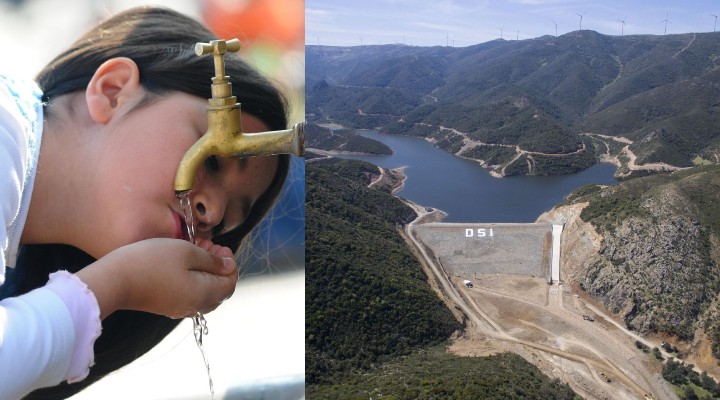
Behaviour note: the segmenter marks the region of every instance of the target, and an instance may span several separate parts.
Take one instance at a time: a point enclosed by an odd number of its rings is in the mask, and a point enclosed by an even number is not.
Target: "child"
[[[3,259],[0,280],[0,342],[0,399],[20,398],[37,388],[28,398],[53,398],[69,396],[149,350],[178,323],[177,319],[212,310],[233,293],[238,273],[233,253],[270,208],[287,176],[289,156],[256,157],[243,159],[210,157],[198,174],[191,196],[196,222],[197,246],[183,240],[184,221],[173,188],[175,172],[184,153],[207,130],[206,106],[214,69],[212,57],[198,57],[193,53],[194,43],[215,38],[203,25],[177,12],[159,8],[136,8],[104,21],[52,61],[37,77],[37,85],[0,76],[0,253]],[[234,94],[242,105],[244,132],[286,129],[285,103],[277,90],[236,56],[226,55],[226,74],[231,77]]]

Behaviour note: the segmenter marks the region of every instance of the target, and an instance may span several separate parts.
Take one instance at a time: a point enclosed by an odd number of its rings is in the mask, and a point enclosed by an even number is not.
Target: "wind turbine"
[[[556,38],[558,36],[557,27],[557,22],[556,24],[553,20],[553,22],[555,26],[555,34]]]
[[[519,31],[518,29],[516,37],[516,41],[519,40]]]
[[[667,12],[666,15],[666,19],[659,22],[664,22],[665,24],[664,34],[666,35],[667,33],[667,25],[669,21]]]
[[[710,14],[711,16],[715,17],[714,27],[713,32],[717,31],[716,30],[716,27],[717,23],[718,15]]]
[[[501,39],[503,39],[503,28],[499,28],[501,33]]]
[[[621,36],[624,36],[624,32],[625,20],[617,20],[622,23],[621,34]]]
[[[580,31],[582,31],[582,23],[583,15],[579,13],[576,14],[580,17]]]

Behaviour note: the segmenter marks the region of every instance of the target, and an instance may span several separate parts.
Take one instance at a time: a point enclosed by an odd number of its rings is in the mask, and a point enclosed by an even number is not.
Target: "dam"
[[[447,272],[458,276],[469,277],[488,274],[513,274],[546,279],[548,283],[556,283],[560,281],[559,264],[560,236],[562,225],[554,225],[547,223],[428,223],[413,226],[413,232],[416,237],[427,249],[431,251]]]

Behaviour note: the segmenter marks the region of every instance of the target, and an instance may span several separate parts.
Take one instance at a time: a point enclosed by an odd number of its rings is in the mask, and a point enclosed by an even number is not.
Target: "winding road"
[[[540,305],[519,296],[483,288],[466,289],[457,279],[455,284],[444,267],[414,235],[414,226],[436,210],[428,212],[424,207],[407,201],[419,217],[405,226],[404,234],[422,257],[423,264],[428,268],[440,286],[440,290],[468,319],[468,329],[473,329],[486,337],[546,353],[546,361],[556,364],[552,356],[585,365],[594,382],[590,384],[586,379],[582,384],[570,381],[571,386],[586,397],[602,399],[601,393],[613,393],[614,398],[645,399],[677,399],[677,397],[657,373],[648,370],[648,359],[631,344],[633,340],[640,340],[652,347],[653,344],[626,330],[611,330],[600,324],[583,321],[577,313],[567,309],[562,301],[564,289],[562,285],[549,286],[547,304]],[[483,309],[474,298],[479,295],[504,299],[493,304],[521,303],[527,308],[559,322],[569,334],[560,335],[531,321],[518,319],[508,328],[508,318],[499,321]],[[541,332],[565,346],[556,347],[516,337],[523,328]],[[583,304],[596,313],[596,317],[611,321],[605,314],[588,304]],[[611,378],[623,384],[619,387],[606,381]],[[561,362],[556,368],[564,369]]]

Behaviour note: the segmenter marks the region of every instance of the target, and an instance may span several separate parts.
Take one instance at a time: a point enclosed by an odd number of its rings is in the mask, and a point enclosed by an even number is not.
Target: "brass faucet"
[[[234,157],[259,156],[281,154],[294,154],[302,157],[304,150],[304,123],[295,124],[292,129],[254,133],[243,133],[240,115],[240,105],[232,94],[232,87],[229,76],[225,76],[224,56],[228,51],[237,52],[241,47],[238,39],[226,40],[214,40],[209,43],[196,43],[194,52],[199,56],[212,53],[214,57],[215,75],[212,79],[211,91],[212,95],[207,106],[208,130],[186,153],[181,161],[177,171],[174,186],[176,193],[186,192],[192,189],[198,167],[210,156]]]

